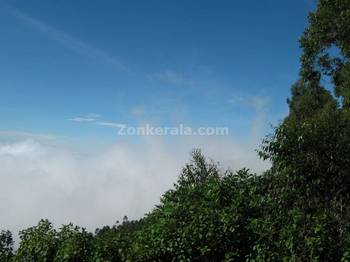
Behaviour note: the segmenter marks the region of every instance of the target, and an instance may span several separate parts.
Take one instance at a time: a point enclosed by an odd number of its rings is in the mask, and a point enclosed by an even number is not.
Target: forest
[[[0,231],[0,261],[283,261],[350,261],[350,39],[350,0],[320,0],[315,11],[309,14],[309,23],[299,41],[301,49],[300,72],[291,88],[291,96],[287,99],[289,113],[262,142],[257,152],[262,159],[271,162],[271,168],[261,174],[250,173],[249,167],[236,171],[230,170],[222,171],[217,163],[205,157],[198,148],[193,151],[189,163],[184,166],[175,185],[161,196],[159,204],[141,219],[130,222],[127,217],[113,226],[106,226],[90,232],[83,228],[72,224],[63,225],[57,228],[48,220],[43,219],[36,225],[19,232],[20,243],[15,246],[12,233],[6,230]]]

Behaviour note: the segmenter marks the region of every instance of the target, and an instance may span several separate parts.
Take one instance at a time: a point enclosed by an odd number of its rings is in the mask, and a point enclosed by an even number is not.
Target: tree
[[[93,235],[85,230],[84,228],[81,228],[70,223],[67,225],[63,225],[60,229],[57,234],[57,251],[54,258],[54,261],[67,262],[79,261],[83,262],[86,261],[90,261],[93,253]]]
[[[288,169],[288,188],[301,190],[307,201],[300,200],[307,204],[314,200],[319,202],[321,198],[331,199],[348,196],[350,178],[349,174],[350,170],[350,76],[349,58],[350,50],[350,0],[320,0],[316,11],[309,15],[309,26],[305,31],[300,41],[303,51],[301,58],[302,65],[300,70],[301,78],[292,88],[292,97],[288,101],[290,113],[276,129],[275,133],[263,142],[261,157],[272,160],[274,169],[281,171]],[[321,85],[321,79],[324,75],[331,78],[336,96],[341,98],[340,105],[335,97]],[[329,205],[329,201],[322,202]],[[337,52],[331,48],[336,48]]]
[[[11,259],[13,255],[13,247],[14,241],[13,243],[12,233],[9,231],[2,230],[1,232],[0,230],[0,261],[5,261],[3,262],[11,261]]]
[[[268,193],[270,199],[269,212],[253,223],[254,231],[261,236],[255,248],[255,258],[265,259],[273,257],[277,260],[288,259],[293,260],[304,258],[326,261],[333,260],[348,259],[349,249],[349,230],[348,225],[350,193],[350,119],[349,115],[350,103],[349,61],[350,41],[349,35],[350,21],[350,0],[321,0],[315,12],[309,15],[310,24],[300,41],[303,51],[301,59],[302,65],[300,72],[301,78],[292,88],[292,97],[288,100],[289,108],[289,114],[276,129],[273,135],[264,140],[260,154],[264,159],[272,160],[272,167],[269,172],[272,178],[272,185]],[[336,97],[321,84],[328,76],[331,81]],[[271,238],[279,240],[271,242]]]
[[[44,220],[40,220],[36,227],[34,226],[19,232],[20,240],[20,244],[16,254],[16,261],[34,261],[32,262],[41,261],[53,261],[54,258],[57,251],[58,242],[57,235],[57,231],[53,227],[52,223],[46,219]]]
[[[337,96],[341,97],[344,108],[350,109],[350,66],[349,62],[350,50],[350,1],[346,0],[320,0],[316,11],[309,14],[309,26],[305,31],[300,41],[303,52],[301,59],[302,64],[301,73],[304,80],[317,82],[323,77],[329,77],[334,85],[335,92]]]
[[[123,261],[123,257],[120,251],[122,247],[120,244],[121,240],[120,235],[120,230],[115,226],[112,227],[106,226],[96,230],[94,241],[94,254],[93,256],[95,261],[104,261],[119,262]]]
[[[212,161],[208,162],[202,153],[200,149],[194,149],[191,154],[191,162],[183,168],[181,173],[177,182],[178,186],[189,186],[198,184],[207,180],[211,178],[215,178],[215,179],[219,178],[219,172],[216,164]]]

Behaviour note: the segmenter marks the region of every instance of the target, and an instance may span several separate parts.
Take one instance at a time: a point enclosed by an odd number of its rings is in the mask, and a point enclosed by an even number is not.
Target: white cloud
[[[108,127],[117,128],[124,128],[128,125],[125,124],[112,122],[96,122],[96,125],[104,126]]]
[[[108,127],[113,128],[124,128],[128,125],[125,124],[113,122],[109,122],[97,121],[97,120],[100,116],[100,115],[93,113],[91,113],[84,117],[78,117],[67,119],[70,121],[79,122],[83,122],[92,123],[96,125]]]
[[[119,70],[122,70],[129,73],[129,69],[123,64],[111,55],[104,51],[98,48],[94,47],[87,43],[77,38],[73,37],[61,30],[55,28],[22,12],[12,7],[6,7],[16,18],[35,29],[45,34],[52,39],[58,42],[67,48],[79,54],[90,58],[110,65],[114,67]]]
[[[0,156],[12,156],[16,157],[17,156],[21,156],[30,155],[36,152],[39,147],[39,143],[38,143],[33,140],[27,139],[24,143],[4,144],[0,147]]]
[[[77,122],[94,122],[101,116],[98,114],[94,113],[90,113],[85,116],[83,117],[76,117],[67,119],[67,120]]]
[[[259,172],[267,168],[269,164],[261,161],[257,158],[253,145],[240,143],[229,137],[178,137],[176,143],[170,142],[163,137],[141,137],[139,143],[130,143],[122,141],[97,151],[93,148],[88,152],[79,153],[61,144],[54,145],[34,139],[19,139],[8,143],[0,142],[0,175],[1,179],[0,202],[0,224],[2,228],[7,228],[15,232],[23,228],[36,224],[40,218],[48,218],[58,225],[65,223],[72,222],[86,227],[90,230],[103,225],[112,224],[126,215],[132,218],[138,218],[153,208],[164,191],[170,188],[175,181],[182,167],[188,160],[190,151],[194,148],[202,148],[205,155],[221,162],[222,166],[237,169],[246,166],[255,171]]]
[[[72,118],[68,119],[69,121],[80,122],[93,122],[97,120],[95,118],[87,117],[74,117],[76,118]]]

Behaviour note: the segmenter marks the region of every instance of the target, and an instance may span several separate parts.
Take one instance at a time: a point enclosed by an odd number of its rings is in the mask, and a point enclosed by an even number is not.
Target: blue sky
[[[298,39],[307,24],[307,13],[315,6],[312,0],[288,1],[125,1],[13,1],[1,2],[0,21],[1,72],[0,77],[0,129],[5,130],[62,135],[73,138],[116,140],[115,130],[101,126],[66,120],[98,113],[100,121],[137,125],[143,122],[150,122],[156,125],[173,125],[180,122],[195,126],[228,126],[232,134],[245,135],[256,114],[253,99],[263,99],[267,112],[263,130],[266,132],[269,123],[275,123],[284,116],[287,110],[285,101],[291,84],[297,79],[300,53]]]

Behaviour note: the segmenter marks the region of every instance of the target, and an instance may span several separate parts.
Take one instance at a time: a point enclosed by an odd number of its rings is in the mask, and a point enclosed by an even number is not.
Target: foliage
[[[13,255],[13,240],[12,235],[10,231],[6,231],[2,230],[4,231],[0,231],[0,261],[10,261]]]
[[[80,228],[77,226],[73,226],[73,224],[69,224],[67,225],[63,225],[57,233],[57,250],[53,261],[81,261],[81,262],[85,261],[89,261],[92,256],[93,248],[93,235],[87,232],[84,228]]]
[[[333,83],[336,94],[342,98],[344,103],[344,107],[350,108],[350,65],[349,61],[350,51],[350,1],[346,0],[320,0],[317,10],[309,15],[309,20],[310,24],[304,33],[300,42],[303,49],[303,54],[301,58],[302,66],[301,71],[303,78],[309,81],[314,81],[318,82],[322,76],[330,77]]]
[[[47,220],[41,220],[37,225],[24,230],[20,231],[19,235],[21,240],[20,245],[16,253],[16,261],[53,261],[57,248],[58,243],[57,238],[57,233],[52,224]]]

